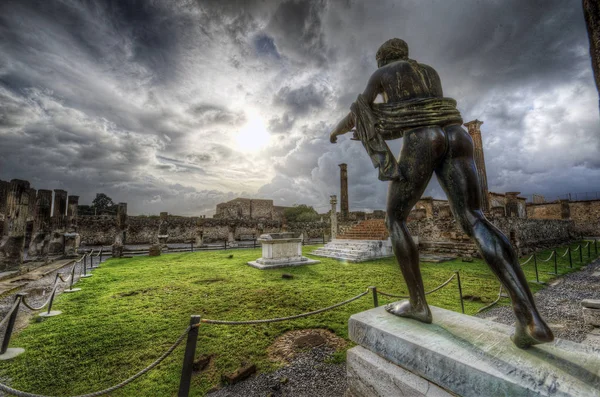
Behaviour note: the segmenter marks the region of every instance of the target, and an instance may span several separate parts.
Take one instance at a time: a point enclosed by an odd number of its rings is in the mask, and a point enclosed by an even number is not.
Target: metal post
[[[324,231],[322,236],[323,240],[323,244],[325,245],[325,235]]]
[[[190,242],[191,246],[191,252],[195,251],[194,250],[193,241]]]
[[[377,289],[376,286],[370,286],[369,289],[371,289],[373,297],[374,308],[379,306],[378,299]]]
[[[65,293],[69,293],[76,292],[81,290],[81,288],[73,288],[73,286],[75,278],[75,268],[77,263],[82,261],[78,261],[76,262],[75,262],[72,268],[71,274],[70,287],[69,289],[65,289],[63,292]]]
[[[568,249],[569,265],[570,268],[574,267],[572,265],[572,261],[571,248],[569,245]]]
[[[583,248],[581,244],[579,246],[579,253],[580,259],[580,263],[583,263],[583,256],[582,252]]]
[[[536,283],[540,284],[539,277],[537,262],[537,257],[535,251],[534,253],[534,264],[536,279]]]
[[[227,247],[227,240],[224,240],[224,248],[226,251]]]
[[[90,274],[87,274],[87,257],[90,255],[85,255],[84,258],[83,264],[83,268],[84,274],[80,277],[85,278],[90,277],[92,276],[91,272]],[[91,256],[90,258],[90,263],[91,261]]]
[[[100,265],[102,261],[103,252],[103,248],[102,246],[99,254],[99,265]]]
[[[462,291],[462,287],[460,277],[459,271],[456,271],[455,273],[457,277],[458,287],[460,300],[462,312],[464,314],[465,312],[464,307],[464,303]]]
[[[11,315],[8,321],[6,328],[5,333],[0,350],[0,354],[3,355],[7,352],[10,340],[16,319],[18,314],[20,303],[22,302],[23,298],[26,294],[22,293],[17,293],[15,299],[18,303],[17,306]]]
[[[597,240],[594,240],[595,252],[596,258],[598,255],[598,251]]]
[[[555,274],[558,275],[557,264],[557,254],[556,250],[553,251],[554,259],[554,264]]]
[[[588,242],[588,259],[591,259],[591,244],[592,243]]]
[[[185,351],[178,395],[178,397],[188,397],[191,384],[191,379],[198,335],[198,325],[200,322],[200,315],[193,315],[190,320],[190,326],[192,327],[188,333]]]
[[[254,237],[253,242],[253,248],[256,248],[256,240]]]

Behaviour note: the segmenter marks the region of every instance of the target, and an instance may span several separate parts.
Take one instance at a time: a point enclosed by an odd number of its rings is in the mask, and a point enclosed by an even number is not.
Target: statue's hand
[[[330,135],[330,141],[333,145],[334,144],[337,142],[337,133],[336,135],[333,131]]]

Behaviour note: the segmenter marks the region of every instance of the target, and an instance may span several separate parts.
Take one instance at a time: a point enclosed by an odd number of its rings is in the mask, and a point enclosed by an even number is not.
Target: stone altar
[[[409,396],[549,396],[600,396],[600,349],[585,345],[558,339],[551,343],[535,346],[527,350],[520,349],[513,344],[508,337],[513,331],[513,327],[431,306],[435,319],[433,324],[426,324],[410,319],[401,319],[386,312],[382,306],[350,316],[349,323],[349,337],[360,346],[348,350],[347,361],[348,387],[346,397]]]
[[[246,263],[249,265],[259,269],[265,269],[289,266],[295,266],[320,263],[320,261],[307,258],[302,255],[302,238],[298,235],[294,233],[273,233],[261,235],[257,241],[262,244],[262,257],[256,260]]]

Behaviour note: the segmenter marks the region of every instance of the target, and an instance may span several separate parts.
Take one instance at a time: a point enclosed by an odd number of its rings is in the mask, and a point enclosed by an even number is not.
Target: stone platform
[[[512,344],[509,338],[513,331],[512,327],[438,308],[432,307],[433,324],[424,324],[413,320],[400,318],[385,312],[383,306],[353,315],[349,321],[349,337],[360,346],[350,349],[347,356],[348,386],[347,397],[404,396],[447,396],[456,395],[469,397],[492,396],[600,396],[600,349],[560,339],[550,344],[538,345],[523,351]]]
[[[390,240],[355,240],[336,239],[311,253],[316,256],[327,257],[350,262],[361,262],[393,256],[391,244]]]

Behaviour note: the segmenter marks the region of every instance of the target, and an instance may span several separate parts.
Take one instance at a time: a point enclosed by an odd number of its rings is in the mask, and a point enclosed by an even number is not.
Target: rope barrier
[[[52,290],[49,295],[49,297],[45,303],[42,306],[38,307],[34,307],[27,303],[25,297],[23,297],[22,302],[27,308],[33,311],[37,311],[42,309],[50,303],[57,288],[57,284],[55,281],[55,284]]]
[[[448,284],[456,277],[456,273],[455,273],[447,280],[439,286],[429,291],[425,292],[425,295],[428,295],[439,290],[440,289],[444,287]],[[387,297],[405,299],[411,298],[409,296],[399,295],[395,295],[383,292],[378,290],[377,293]]]
[[[543,262],[547,262],[551,259],[552,259],[553,256],[555,252],[553,251],[549,257],[547,258],[549,259],[543,260],[539,260]]]
[[[533,259],[534,255],[531,255],[529,259],[520,265],[523,266],[524,266],[528,263]]]
[[[479,313],[495,305],[499,302],[502,297],[502,293],[503,287],[501,284],[500,287],[497,299],[488,305],[479,309],[477,312],[478,313]]]
[[[561,257],[565,257],[569,252],[570,251],[570,247],[568,248],[567,249],[563,255],[561,255]]]
[[[581,244],[576,248],[571,251],[574,252],[575,252],[579,250],[580,248],[581,250]]]
[[[0,321],[0,329],[4,326],[10,317],[13,313],[15,309],[19,306],[20,303],[18,299],[15,299],[15,301],[13,305],[2,321]]]
[[[369,289],[368,290],[354,297],[347,300],[331,306],[321,309],[301,314],[285,317],[269,319],[259,320],[237,321],[214,320],[208,319],[200,319],[201,323],[215,324],[222,325],[235,325],[256,324],[278,322],[300,318],[306,317],[324,312],[341,306],[352,302],[364,296],[369,293]]]
[[[115,391],[125,386],[151,370],[163,361],[178,347],[191,329],[193,327],[188,327],[168,350],[156,360],[147,367],[120,383],[109,388],[99,391],[82,395],[74,396],[72,397],[95,397],[104,395]],[[0,391],[2,391],[18,397],[53,397],[51,396],[36,394],[20,391],[12,388],[4,384],[0,383]]]
[[[587,244],[582,248],[587,248],[589,246],[590,242],[588,240]]]

